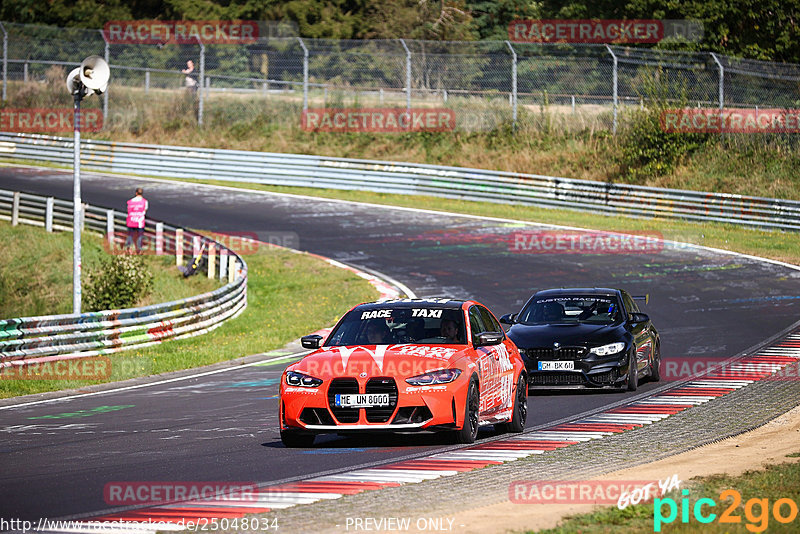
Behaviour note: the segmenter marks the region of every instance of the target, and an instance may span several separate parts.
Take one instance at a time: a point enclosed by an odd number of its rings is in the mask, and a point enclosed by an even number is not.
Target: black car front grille
[[[581,385],[586,384],[582,374],[578,373],[541,372],[534,372],[530,374],[530,385],[534,386],[541,385]]]
[[[383,423],[388,422],[394,411],[397,404],[398,392],[394,378],[372,378],[367,383],[365,387],[365,393],[389,393],[389,406],[383,407],[365,408],[367,421],[371,423]]]
[[[328,389],[328,401],[329,407],[335,418],[342,423],[354,423],[358,422],[359,416],[359,408],[344,408],[336,406],[335,401],[337,394],[359,394],[359,386],[356,378],[335,378],[331,383]]]
[[[610,385],[618,380],[619,376],[617,369],[612,369],[612,370],[602,373],[588,375],[591,381],[599,384],[606,385]]]
[[[529,359],[536,361],[545,360],[574,360],[582,358],[587,352],[586,348],[582,347],[561,347],[557,349],[551,348],[529,348],[524,350]]]

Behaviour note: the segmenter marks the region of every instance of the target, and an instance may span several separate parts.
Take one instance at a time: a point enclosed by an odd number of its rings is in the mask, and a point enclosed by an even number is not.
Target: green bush
[[[97,311],[130,307],[149,293],[153,285],[153,275],[147,268],[141,257],[126,255],[115,255],[101,261],[99,267],[89,272],[85,293],[85,303],[87,311]]]
[[[670,174],[682,159],[690,155],[711,141],[715,137],[709,134],[693,133],[668,133],[662,128],[661,117],[664,111],[689,108],[690,87],[694,83],[689,76],[668,76],[661,67],[641,70],[632,84],[636,88],[639,96],[648,102],[647,108],[626,113],[618,138],[616,159],[623,178],[634,183],[645,183],[648,179]]]
[[[660,123],[660,117],[662,110],[658,107],[653,107],[646,110],[633,112],[619,136],[617,157],[624,177],[634,183],[643,182],[649,178],[668,175],[680,161],[705,145],[711,137],[709,134],[693,133],[668,133],[663,130]]]

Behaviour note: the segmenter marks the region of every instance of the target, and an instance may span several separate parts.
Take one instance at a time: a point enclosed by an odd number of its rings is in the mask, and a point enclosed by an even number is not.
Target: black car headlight
[[[442,384],[449,383],[457,379],[461,373],[461,369],[443,369],[419,375],[406,379],[406,382],[415,386]]]
[[[600,356],[608,356],[619,353],[624,350],[625,346],[625,342],[617,342],[591,348],[590,351],[593,354]]]
[[[306,387],[318,387],[324,383],[322,379],[317,378],[298,372],[292,371],[288,371],[285,376],[286,384],[291,386]]]

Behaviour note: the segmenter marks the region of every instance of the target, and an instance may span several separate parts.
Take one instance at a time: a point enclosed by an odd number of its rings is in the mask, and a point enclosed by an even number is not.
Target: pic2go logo
[[[730,489],[722,491],[719,495],[720,502],[728,499],[732,501],[720,516],[710,510],[717,506],[717,502],[710,498],[701,498],[694,502],[693,507],[688,500],[689,490],[685,489],[681,491],[684,497],[680,503],[681,523],[686,524],[690,523],[690,509],[695,521],[704,524],[713,523],[718,517],[718,522],[722,524],[742,524],[742,517],[736,513],[742,502],[742,497],[738,490]],[[779,523],[786,524],[793,522],[798,516],[798,504],[788,498],[782,498],[775,501],[770,509],[769,499],[763,498],[751,498],[744,505],[744,514],[747,522],[745,526],[749,532],[759,533],[764,531],[768,528],[770,515]],[[654,503],[654,532],[661,532],[662,525],[673,523],[677,518],[679,510],[679,504],[672,498],[655,498]],[[668,511],[666,517],[665,507]]]

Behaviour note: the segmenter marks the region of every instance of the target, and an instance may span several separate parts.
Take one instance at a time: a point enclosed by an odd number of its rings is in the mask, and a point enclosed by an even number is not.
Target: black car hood
[[[533,325],[515,324],[508,330],[508,336],[519,348],[552,347],[556,342],[563,346],[593,346],[625,340],[626,330],[620,325],[566,324],[552,323],[554,324]]]

